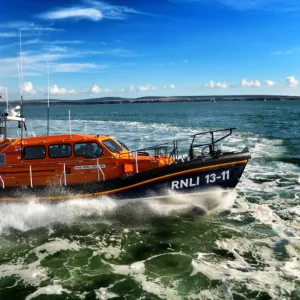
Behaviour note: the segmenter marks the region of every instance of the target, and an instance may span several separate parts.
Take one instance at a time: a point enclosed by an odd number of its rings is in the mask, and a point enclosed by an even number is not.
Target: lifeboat
[[[185,139],[168,142],[146,148],[131,151],[124,143],[109,135],[73,134],[38,136],[26,134],[25,118],[15,110],[1,114],[0,125],[0,202],[16,202],[29,201],[33,199],[50,202],[70,200],[76,198],[87,198],[107,195],[116,199],[132,199],[152,197],[167,197],[172,191],[184,194],[193,194],[211,187],[220,187],[225,189],[234,188],[238,183],[251,156],[247,148],[242,151],[223,152],[220,148],[220,142],[232,135],[234,128],[202,132],[189,136]],[[7,133],[7,123],[15,121],[22,132],[19,137],[9,137]]]

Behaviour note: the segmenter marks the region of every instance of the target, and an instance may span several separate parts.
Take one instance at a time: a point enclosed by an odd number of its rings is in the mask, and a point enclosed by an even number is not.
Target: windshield
[[[110,139],[106,140],[104,140],[103,143],[111,152],[121,153],[120,152],[124,149],[117,144],[114,140]]]
[[[118,140],[119,144],[125,149],[129,151],[129,148],[124,144],[126,143],[121,142],[123,141]]]

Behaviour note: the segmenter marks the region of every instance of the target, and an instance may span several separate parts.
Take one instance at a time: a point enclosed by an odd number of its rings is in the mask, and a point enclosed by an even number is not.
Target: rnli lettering
[[[75,166],[74,168],[75,170],[90,169],[97,169],[98,166],[102,169],[103,168],[105,168],[105,165],[104,164],[100,165],[97,166],[97,165],[87,165]]]
[[[179,189],[191,187],[198,186],[200,185],[200,178],[199,176],[195,178],[190,178],[174,181],[171,182],[171,189]]]

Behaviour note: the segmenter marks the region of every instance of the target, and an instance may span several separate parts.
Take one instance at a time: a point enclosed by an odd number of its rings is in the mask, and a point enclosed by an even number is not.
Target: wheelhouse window
[[[0,154],[0,164],[5,164],[6,160],[6,158],[5,154]]]
[[[72,152],[70,144],[56,144],[54,145],[50,145],[48,149],[48,156],[51,158],[59,158],[70,157]]]
[[[94,158],[102,155],[103,151],[103,150],[97,143],[93,142],[94,143],[88,142],[84,143],[76,143],[74,147],[74,152],[76,156],[83,156],[87,158]]]
[[[25,147],[23,151],[23,155],[24,159],[41,159],[45,158],[46,154],[46,151],[45,146],[41,145],[37,146],[29,146]]]
[[[119,140],[118,139],[118,143],[125,149],[129,151],[131,150],[126,146],[126,144]]]
[[[119,153],[123,150],[121,146],[117,144],[114,140],[110,139],[108,139],[101,142],[112,152]]]

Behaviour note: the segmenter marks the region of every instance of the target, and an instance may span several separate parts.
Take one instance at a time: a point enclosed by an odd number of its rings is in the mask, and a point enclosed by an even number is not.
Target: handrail
[[[0,154],[3,154],[4,151],[5,151],[6,149],[8,149],[11,144],[12,143],[7,142],[1,145],[2,148],[4,146],[7,145],[7,147],[5,147],[3,150],[0,151]],[[8,144],[8,145],[7,144]]]
[[[101,172],[103,177],[103,181],[105,181],[105,176],[104,172],[103,172],[101,167],[100,166],[98,162],[98,158],[97,161],[97,165],[98,177],[98,181],[100,181],[99,171],[100,169],[100,173]]]
[[[4,189],[5,188],[5,184],[3,179],[1,175],[0,174],[0,179],[2,183],[2,188]]]
[[[138,166],[138,153],[137,151],[135,157],[136,169],[136,173],[139,173]]]
[[[91,158],[93,159],[83,160],[72,160],[58,161],[54,161],[54,160],[50,162],[50,161],[36,160],[32,162],[27,162],[29,163],[22,161],[21,163],[15,164],[6,164],[5,167],[22,167],[32,165],[49,165],[53,166],[65,164],[70,164],[86,162],[92,161],[97,159],[98,158]],[[111,159],[115,159],[115,157],[111,156],[108,157],[99,157],[98,159],[101,160]]]
[[[30,183],[31,189],[33,187],[32,176],[32,168],[30,164],[29,168],[30,176]]]
[[[66,186],[67,185],[66,180],[66,173],[65,162],[64,164],[64,168],[62,173],[60,177],[60,186],[62,186],[62,176],[64,176],[64,185]]]

